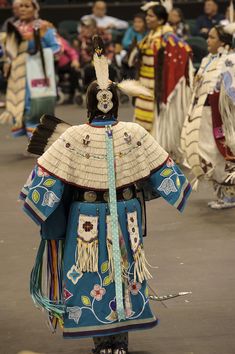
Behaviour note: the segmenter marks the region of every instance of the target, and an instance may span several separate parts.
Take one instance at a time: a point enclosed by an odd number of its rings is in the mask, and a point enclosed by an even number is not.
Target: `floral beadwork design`
[[[60,199],[57,197],[55,193],[51,191],[47,191],[44,195],[43,199],[42,206],[50,206],[48,207],[53,208],[54,204],[59,202]]]
[[[42,207],[46,207],[53,208],[55,204],[59,202],[60,198],[54,192],[50,190],[55,184],[56,180],[52,177],[40,167],[38,167],[32,172],[27,181],[27,185],[23,186],[28,188],[28,193],[32,191],[32,200],[34,204],[41,204]],[[37,184],[36,185],[32,182],[35,180],[35,176],[39,180]]]
[[[130,283],[128,288],[132,295],[138,295],[139,292],[141,288],[142,287],[140,283],[138,282],[131,281],[131,283]]]
[[[100,285],[96,284],[93,289],[90,293],[90,295],[94,298],[95,298],[96,301],[101,301],[106,292],[106,290],[102,287]]]
[[[80,318],[82,314],[82,311],[80,307],[76,306],[74,307],[67,307],[68,317],[69,319],[74,321],[77,325],[79,322]]]
[[[184,176],[183,174],[179,174],[176,170],[174,161],[170,158],[169,158],[166,163],[166,165],[167,167],[163,169],[163,170],[160,174],[160,176],[164,177],[160,185],[157,189],[161,192],[165,192],[163,193],[168,196],[171,193],[176,193],[181,186],[180,179],[178,178]],[[176,176],[175,182],[173,178],[174,177],[175,177]]]

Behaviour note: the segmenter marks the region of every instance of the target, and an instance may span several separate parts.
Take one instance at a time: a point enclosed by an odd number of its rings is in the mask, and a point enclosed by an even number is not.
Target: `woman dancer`
[[[56,31],[49,22],[42,20],[38,17],[39,6],[36,0],[21,0],[19,6],[19,20],[13,23],[8,23],[7,37],[5,50],[7,57],[7,62],[5,66],[5,72],[8,71],[8,83],[6,99],[6,110],[0,117],[0,122],[3,123],[7,122],[12,124],[12,132],[15,137],[25,135],[29,137],[38,124],[40,118],[43,113],[53,114],[56,100],[56,92],[54,70],[54,55],[60,51],[60,46],[56,36]],[[10,69],[6,71],[6,65]]]
[[[219,209],[235,207],[235,179],[234,181],[235,161],[235,137],[234,130],[235,122],[234,105],[235,99],[234,94],[235,54],[231,50],[235,26],[233,24],[225,26],[217,26],[211,29],[208,38],[208,50],[210,54],[204,58],[195,80],[194,92],[190,109],[184,124],[182,135],[182,149],[189,165],[195,177],[196,186],[199,180],[206,179],[212,182],[217,196],[217,200],[209,203],[208,206],[214,209]]]
[[[168,14],[165,7],[154,2],[150,2],[149,4],[145,5],[147,25],[150,31],[149,33],[138,46],[139,56],[138,54],[139,61],[138,65],[139,69],[138,75],[140,83],[149,89],[153,94],[152,98],[141,96],[136,98],[134,117],[135,121],[149,131],[166,150],[179,160],[182,158],[179,150],[180,144],[180,139],[184,118],[186,116],[190,101],[191,88],[190,87],[191,77],[190,75],[192,66],[190,57],[191,53],[191,49],[184,41],[180,39],[173,33],[173,29],[167,24]]]
[[[128,331],[147,329],[156,326],[158,321],[150,309],[146,282],[151,276],[148,270],[143,245],[142,221],[143,211],[140,202],[140,194],[146,199],[162,196],[167,202],[182,211],[190,191],[190,185],[185,177],[169,156],[146,130],[135,123],[125,123],[117,120],[118,112],[118,102],[117,87],[127,94],[137,95],[142,94],[149,95],[149,91],[134,82],[123,82],[117,85],[109,80],[107,59],[102,55],[102,47],[97,44],[94,59],[97,80],[91,83],[87,92],[87,103],[89,123],[70,127],[57,119],[44,119],[33,135],[29,148],[31,152],[41,153],[57,133],[66,130],[38,160],[38,163],[22,190],[21,196],[24,201],[24,210],[41,228],[42,240],[31,278],[31,293],[34,301],[48,311],[51,324],[55,327],[57,318],[62,325],[64,338],[75,338],[94,337],[95,354],[126,354],[128,350]],[[42,285],[42,265],[45,246],[48,252],[48,280],[49,298],[43,296]]]

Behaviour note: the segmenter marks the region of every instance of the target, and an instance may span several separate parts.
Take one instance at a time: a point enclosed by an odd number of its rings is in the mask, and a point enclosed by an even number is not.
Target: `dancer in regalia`
[[[180,144],[180,137],[184,120],[190,103],[191,88],[191,84],[193,76],[193,69],[191,59],[191,49],[188,44],[174,34],[172,28],[167,24],[168,14],[166,8],[157,2],[149,2],[143,8],[146,12],[146,20],[150,33],[138,44],[138,76],[140,83],[149,89],[153,93],[153,97],[138,96],[135,102],[135,109],[134,118],[137,123],[141,125],[153,135],[164,149],[171,153],[179,160],[181,160],[181,155],[179,150]],[[133,54],[130,58],[135,56],[133,50]]]
[[[116,84],[109,80],[107,59],[102,55],[103,50],[99,38],[96,38],[94,61],[97,80],[91,83],[87,92],[88,123],[71,127],[59,119],[45,116],[33,135],[29,148],[30,153],[43,153],[22,190],[21,196],[24,201],[24,210],[41,228],[42,239],[31,278],[31,294],[36,304],[43,307],[49,314],[50,324],[55,327],[58,319],[61,324],[64,338],[76,338],[93,337],[95,345],[94,354],[125,354],[128,350],[128,331],[148,329],[157,325],[158,321],[150,309],[147,282],[151,276],[149,272],[143,245],[142,218],[144,210],[140,200],[148,200],[161,196],[170,204],[179,210],[183,210],[191,188],[185,176],[165,151],[144,128],[135,123],[118,121],[118,98],[117,89],[121,89],[125,94],[152,96],[150,92],[134,81],[126,81]],[[47,249],[48,261],[47,270],[49,294],[43,293],[42,284],[42,261],[45,248]],[[48,148],[53,139],[57,140]]]
[[[7,61],[5,65],[9,67],[8,85],[6,99],[6,109],[0,116],[0,123],[8,123],[12,124],[12,132],[15,137],[25,135],[29,137],[32,135],[32,131],[36,128],[43,113],[54,114],[54,110],[56,101],[56,90],[54,68],[54,55],[60,51],[60,47],[55,30],[49,22],[39,19],[38,14],[39,10],[39,6],[36,0],[21,0],[19,4],[19,20],[15,22],[8,22],[7,36],[5,50]]]
[[[194,92],[191,105],[182,132],[182,149],[189,165],[195,177],[196,186],[199,180],[206,179],[212,182],[218,200],[213,201],[208,204],[212,209],[219,209],[235,207],[235,98],[234,94],[235,90],[235,53],[231,51],[235,29],[235,25],[231,24],[226,26],[217,26],[211,29],[208,38],[208,49],[210,54],[204,58],[200,68],[195,79]]]

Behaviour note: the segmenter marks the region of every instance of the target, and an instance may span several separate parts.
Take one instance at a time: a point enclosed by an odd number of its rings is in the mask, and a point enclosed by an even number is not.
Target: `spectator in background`
[[[218,12],[218,5],[217,0],[205,0],[204,7],[204,15],[201,16],[197,18],[196,23],[196,28],[195,35],[201,36],[207,39],[210,29],[219,24],[222,19],[223,21],[224,15],[219,13]]]
[[[93,17],[89,17],[81,19],[80,33],[78,37],[78,44],[77,48],[79,53],[80,65],[84,72],[83,79],[84,77],[84,89],[86,89],[91,82],[95,79],[95,71],[92,63],[93,59],[93,44],[92,39],[95,34],[99,34],[104,42],[106,55],[108,59],[110,64],[112,63],[114,58],[115,52],[115,48],[112,42],[112,35],[107,31],[103,29],[97,27],[96,21]],[[115,81],[115,77],[116,73],[112,66],[110,66],[110,76],[113,81]]]
[[[19,18],[19,10],[20,0],[14,0],[12,4],[12,12],[13,16],[7,19],[4,23],[2,27],[2,31],[5,32],[7,31],[7,26],[8,22],[12,22],[12,23],[16,22]]]
[[[179,8],[174,8],[169,12],[168,21],[169,23],[173,29],[175,34],[176,34],[178,37],[186,39],[189,33],[189,28],[187,24],[185,23],[183,13],[181,9]]]
[[[7,7],[8,3],[7,5],[7,0],[0,0],[0,8],[2,8]]]
[[[143,39],[147,32],[146,26],[145,15],[144,13],[139,13],[135,15],[133,21],[133,26],[129,27],[125,33],[125,34],[122,41],[122,45],[124,49],[128,51],[133,42],[139,42]]]
[[[71,46],[69,42],[62,37],[58,36],[61,47],[61,51],[58,59],[57,66],[57,71],[59,78],[60,82],[62,82],[65,74],[69,74],[69,96],[68,103],[72,103],[75,93],[76,89],[78,89],[78,83],[79,75],[78,71],[80,67],[79,60],[79,56],[76,50]]]
[[[123,30],[127,28],[129,24],[125,21],[109,16],[106,15],[107,11],[107,6],[105,2],[103,1],[95,1],[95,2],[92,9],[92,14],[88,15],[82,17],[82,21],[86,19],[91,18],[95,19],[98,28],[106,29],[110,29]]]

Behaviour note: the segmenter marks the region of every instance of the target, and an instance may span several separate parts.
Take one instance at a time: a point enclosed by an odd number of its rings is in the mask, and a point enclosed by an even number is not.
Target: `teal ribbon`
[[[123,303],[123,293],[122,280],[121,257],[121,253],[119,243],[118,215],[117,210],[117,202],[116,189],[115,176],[114,159],[113,136],[112,130],[111,126],[106,126],[106,142],[107,160],[108,174],[109,196],[109,200],[111,220],[112,244],[113,255],[114,265],[114,271],[116,299],[116,303],[118,319],[120,321],[125,319],[125,313]]]

